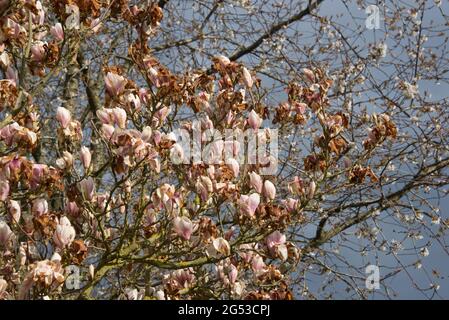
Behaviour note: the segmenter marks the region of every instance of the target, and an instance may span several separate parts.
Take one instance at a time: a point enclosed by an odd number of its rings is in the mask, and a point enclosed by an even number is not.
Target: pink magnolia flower
[[[87,147],[83,146],[81,148],[80,154],[80,158],[84,168],[86,171],[90,166],[91,162],[91,158],[92,158],[90,150]]]
[[[155,68],[151,67],[148,70],[148,75],[151,81],[155,87],[159,88],[160,86],[159,74]]]
[[[58,107],[56,115],[56,118],[64,129],[67,128],[67,127],[71,121],[71,114],[69,110],[63,107]]]
[[[243,67],[242,70],[243,77],[243,81],[244,83],[247,88],[251,88],[253,85],[253,81],[252,77],[250,73],[246,67]]]
[[[7,223],[3,221],[0,221],[0,245],[3,246],[7,246],[10,239],[13,237],[13,233]]]
[[[273,200],[275,197],[276,193],[276,189],[274,185],[271,181],[267,180],[264,183],[263,192],[265,197],[271,200]]]
[[[259,128],[261,125],[263,121],[259,116],[253,109],[249,114],[248,121],[249,126],[255,130]]]
[[[52,27],[51,27],[50,31],[53,37],[54,37],[59,41],[63,41],[64,39],[64,34],[63,30],[62,25],[61,23],[57,23]]]
[[[290,198],[286,198],[288,199],[282,201],[282,202],[286,207],[289,212],[292,212],[297,209],[296,208],[299,202],[297,199]]]
[[[60,219],[59,223],[56,227],[56,229],[53,236],[53,239],[55,243],[58,248],[63,249],[67,246],[69,246],[73,241],[76,235],[75,230],[71,225],[70,221],[65,216]]]
[[[39,261],[31,265],[30,268],[31,269],[25,278],[19,290],[18,298],[22,300],[26,298],[29,290],[36,284],[48,287],[57,283],[62,284],[64,281],[64,270],[61,265],[58,261],[44,260],[43,261]]]
[[[1,181],[0,182],[0,201],[4,201],[8,198],[10,190],[10,186],[8,181],[7,180],[3,180]]]
[[[316,183],[312,180],[309,184],[307,192],[307,195],[308,199],[313,199],[313,198],[315,194],[316,187]]]
[[[264,262],[263,258],[258,254],[252,258],[251,267],[253,271],[257,274],[264,273],[262,272],[266,269],[266,265]]]
[[[46,52],[45,49],[45,43],[41,41],[36,41],[31,47],[31,59],[36,62],[38,62],[42,61],[45,57]]]
[[[114,118],[114,122],[122,129],[125,129],[127,120],[127,115],[125,110],[117,107],[117,108],[112,109],[112,114]]]
[[[200,195],[203,202],[207,201],[208,197],[209,197],[209,193],[213,192],[213,185],[212,181],[209,177],[205,176],[202,176],[197,179],[196,185],[195,183],[196,192]]]
[[[115,97],[119,95],[124,90],[126,83],[127,82],[125,78],[117,74],[110,72],[108,72],[104,79],[106,85],[106,89],[108,93],[111,97]]]
[[[242,195],[240,199],[239,200],[239,205],[241,209],[243,212],[251,217],[254,217],[255,213],[256,210],[259,205],[260,201],[260,197],[258,193],[254,193],[250,195]]]
[[[10,66],[8,66],[6,72],[6,79],[7,79],[11,80],[14,84],[16,86],[18,82],[18,74],[16,70]]]
[[[80,182],[80,186],[83,197],[87,200],[90,201],[93,199],[95,191],[95,186],[94,181],[91,176],[90,178],[85,179]]]
[[[250,186],[254,189],[259,193],[261,193],[263,184],[262,179],[256,172],[251,172],[250,174],[249,172],[250,182]]]
[[[74,217],[78,217],[80,213],[81,212],[79,208],[75,202],[68,202],[64,208],[64,212],[69,215]]]
[[[176,288],[181,289],[190,287],[194,282],[195,281],[195,277],[193,273],[192,274],[191,269],[181,269],[173,272],[170,277],[173,281]]]
[[[20,220],[21,214],[21,209],[19,201],[11,200],[9,202],[8,208],[9,206],[9,214],[11,217],[13,221],[17,222]]]
[[[41,198],[33,200],[32,205],[32,214],[37,217],[47,213],[48,211],[48,202],[44,199]]]
[[[193,226],[194,228],[192,221],[188,218],[184,216],[182,217],[175,217],[174,221],[173,222],[173,229],[175,233],[181,237],[186,240],[189,240],[193,231]]]
[[[239,164],[236,159],[231,158],[229,159],[227,159],[226,162],[227,166],[231,169],[235,178],[237,178],[239,174],[240,166],[239,168]]]
[[[285,246],[286,240],[286,236],[278,231],[276,231],[272,233],[267,237],[266,242],[268,248],[271,254],[274,254],[278,253],[282,260],[286,260],[288,256],[288,253],[286,245]]]
[[[238,274],[238,270],[237,267],[232,264],[231,264],[229,268],[228,277],[231,284],[234,284],[236,282]]]
[[[107,140],[112,140],[112,139],[114,135],[115,130],[114,126],[113,126],[109,124],[103,124],[101,128],[101,130],[104,136]]]

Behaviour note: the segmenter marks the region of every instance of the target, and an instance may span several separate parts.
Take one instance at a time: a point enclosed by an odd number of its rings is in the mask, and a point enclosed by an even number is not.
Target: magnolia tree
[[[335,1],[202,0],[195,1],[99,0],[0,0],[0,279],[0,299],[281,299],[342,297],[365,298],[374,293],[391,298],[396,290],[391,280],[404,274],[409,286],[428,298],[439,296],[438,276],[427,273],[426,259],[431,247],[448,253],[445,214],[438,209],[448,181],[447,98],[430,95],[436,86],[448,86],[447,5],[437,1],[387,2],[377,7],[363,1],[345,1],[335,7]],[[425,272],[428,278],[424,285],[415,279],[413,267]]]

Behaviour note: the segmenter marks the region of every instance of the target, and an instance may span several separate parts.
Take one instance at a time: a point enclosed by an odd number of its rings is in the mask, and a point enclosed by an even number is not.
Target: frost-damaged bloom
[[[241,195],[241,197],[239,200],[238,204],[243,213],[249,216],[250,217],[254,217],[256,209],[257,209],[260,203],[260,197],[258,193],[254,193],[250,195]]]
[[[56,227],[56,229],[53,236],[53,239],[55,243],[58,248],[63,249],[67,246],[69,246],[73,241],[76,235],[75,230],[71,225],[71,224],[67,217],[62,217],[59,222],[59,223]]]
[[[189,240],[193,231],[194,227],[192,221],[188,218],[184,216],[182,217],[176,217],[173,221],[173,229],[175,233],[181,237],[186,240]]]
[[[271,200],[273,200],[275,197],[276,193],[276,189],[274,185],[271,181],[267,180],[264,183],[263,192],[265,197]]]
[[[110,72],[108,72],[106,76],[104,78],[106,86],[106,89],[108,93],[111,97],[115,97],[119,95],[124,90],[126,83],[127,82],[125,78],[117,74]]]
[[[56,118],[61,125],[63,129],[67,128],[67,127],[71,121],[71,114],[69,110],[63,107],[58,107],[56,115]]]
[[[285,246],[286,240],[286,236],[278,231],[275,231],[268,236],[266,240],[266,243],[269,250],[272,255],[279,254],[282,260],[286,260],[288,256],[288,251],[286,245]]]
[[[36,217],[38,217],[47,213],[48,211],[48,202],[44,199],[38,198],[40,199],[37,199],[33,200],[32,205],[32,211],[31,209],[32,214]]]

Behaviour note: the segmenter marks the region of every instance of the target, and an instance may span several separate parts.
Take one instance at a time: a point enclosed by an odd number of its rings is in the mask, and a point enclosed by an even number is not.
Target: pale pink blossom
[[[243,81],[245,85],[247,88],[251,88],[253,85],[253,81],[252,77],[250,73],[246,67],[243,67],[242,69]]]
[[[52,27],[51,27],[50,31],[53,36],[54,37],[59,41],[63,41],[64,39],[64,35],[63,28],[61,23],[57,23]]]
[[[286,245],[285,246],[286,240],[286,236],[278,231],[275,231],[269,235],[266,240],[266,243],[269,250],[271,254],[275,254],[278,253],[282,260],[286,260],[288,255],[288,253]]]
[[[67,217],[62,217],[59,222],[59,223],[56,227],[56,229],[53,236],[53,240],[58,248],[63,249],[68,246],[72,243],[74,239],[76,234],[75,231]]]
[[[259,193],[263,192],[262,191],[263,182],[261,177],[255,172],[251,172],[250,174],[249,172],[250,182],[250,186]]]
[[[267,180],[264,183],[263,192],[265,197],[271,200],[273,200],[275,197],[276,193],[276,189],[274,185],[271,181]]]
[[[263,258],[259,255],[257,254],[252,258],[251,267],[253,271],[257,274],[259,274],[263,272],[266,268],[266,264],[264,262]]]
[[[36,41],[31,47],[31,59],[36,62],[38,62],[42,61],[45,57],[46,52],[45,49],[45,43],[41,41]]]
[[[309,184],[307,192],[307,195],[308,199],[313,199],[314,195],[315,195],[316,187],[316,183],[312,180]]]
[[[67,128],[67,127],[71,121],[71,114],[69,110],[63,107],[58,107],[56,115],[56,118],[63,128]]]
[[[48,211],[48,203],[45,199],[39,198],[32,201],[32,214],[37,217],[38,217],[47,213]]]
[[[19,201],[11,200],[10,199],[8,207],[9,209],[8,211],[10,216],[11,216],[12,221],[15,221],[16,223],[20,220],[21,214],[21,209]]]
[[[121,94],[124,89],[126,84],[126,79],[123,77],[117,74],[110,72],[108,72],[106,76],[104,78],[106,86],[106,89],[108,93],[111,97],[115,97]]]
[[[194,228],[192,221],[188,218],[184,216],[182,217],[176,217],[173,221],[173,229],[175,233],[181,237],[186,240],[189,240],[193,231],[193,226]]]
[[[258,193],[254,193],[250,195],[241,195],[241,197],[239,200],[239,206],[243,212],[251,217],[254,217],[255,213],[256,210],[259,205],[260,201],[260,197]]]
[[[85,179],[80,182],[80,186],[83,197],[87,200],[90,201],[92,200],[95,192],[95,186],[94,181],[91,176],[90,178]]]
[[[127,117],[126,111],[124,109],[120,108],[117,107],[117,108],[112,109],[112,114],[114,118],[114,122],[122,129],[123,129],[126,127]]]
[[[227,159],[226,162],[227,166],[230,168],[233,173],[234,177],[237,178],[239,174],[240,166],[239,168],[239,164],[236,159],[231,158],[229,159]]]
[[[81,212],[79,208],[75,202],[68,202],[64,208],[64,212],[69,215],[74,217],[78,217]]]
[[[90,166],[92,157],[91,154],[90,150],[87,147],[83,146],[81,148],[80,154],[80,158],[84,168],[86,171]]]
[[[261,125],[263,121],[259,116],[253,109],[249,114],[248,121],[249,126],[255,130],[259,128]]]
[[[10,241],[13,236],[13,233],[7,223],[3,221],[0,221],[0,245],[3,246],[7,246],[9,241]]]
[[[288,199],[282,201],[282,202],[286,207],[289,212],[294,212],[292,211],[296,210],[297,206],[299,202],[297,199],[290,198],[286,198]]]

